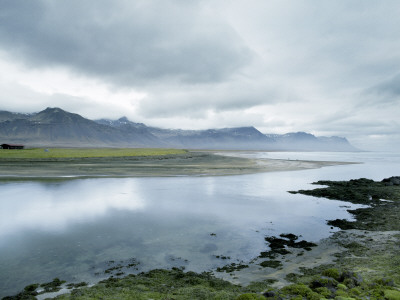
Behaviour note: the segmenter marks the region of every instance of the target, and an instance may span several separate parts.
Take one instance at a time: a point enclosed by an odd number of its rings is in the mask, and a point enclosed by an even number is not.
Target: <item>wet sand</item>
[[[222,155],[220,151],[216,154],[211,152],[190,152],[183,154],[159,156],[129,157],[80,158],[31,159],[0,159],[0,177],[5,178],[59,177],[128,177],[167,176],[215,176],[249,174],[264,172],[290,171],[295,170],[311,169],[344,164],[349,164],[345,162],[311,161],[269,159],[252,159],[233,156],[234,152],[229,152],[229,156]]]

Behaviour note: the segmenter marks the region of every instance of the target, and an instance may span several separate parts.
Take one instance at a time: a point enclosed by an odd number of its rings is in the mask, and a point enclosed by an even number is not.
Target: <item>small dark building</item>
[[[24,145],[10,144],[1,144],[1,148],[4,149],[24,149]]]

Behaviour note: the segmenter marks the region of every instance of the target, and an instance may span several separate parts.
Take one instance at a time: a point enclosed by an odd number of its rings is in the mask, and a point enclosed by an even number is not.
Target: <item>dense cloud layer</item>
[[[198,4],[187,4],[183,1],[82,1],[78,0],[58,1],[37,0],[33,1],[17,0],[13,1],[2,1],[0,36],[3,45],[26,63],[35,67],[58,65],[69,67],[78,72],[99,77],[118,85],[133,85],[148,84],[160,80],[191,82],[216,82],[226,79],[251,59],[251,51],[244,44],[232,28],[210,15]]]
[[[316,134],[346,136],[359,147],[400,144],[400,126],[397,113],[400,109],[400,31],[400,3],[396,1],[281,1],[252,0],[248,1],[180,1],[145,0],[85,1],[71,0],[49,1],[0,0],[0,79],[0,109],[24,111],[42,110],[45,106],[59,106],[92,118],[128,116],[132,120],[165,127],[200,128],[253,125],[265,132],[307,131]]]

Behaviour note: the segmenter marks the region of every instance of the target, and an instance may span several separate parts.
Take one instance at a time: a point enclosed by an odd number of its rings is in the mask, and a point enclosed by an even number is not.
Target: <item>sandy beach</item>
[[[4,178],[11,178],[16,177],[20,178],[45,177],[120,177],[169,176],[215,176],[249,174],[263,172],[291,171],[296,170],[311,169],[344,164],[349,164],[345,162],[317,161],[283,160],[277,159],[252,159],[235,156],[235,153],[229,151],[229,156],[225,155],[219,151],[217,154],[212,152],[190,152],[183,154],[157,156],[135,157],[113,157],[91,158],[65,158],[43,159],[0,159],[0,176]]]

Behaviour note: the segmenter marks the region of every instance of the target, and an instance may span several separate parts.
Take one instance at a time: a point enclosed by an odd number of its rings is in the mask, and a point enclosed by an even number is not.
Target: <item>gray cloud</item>
[[[364,94],[380,95],[381,96],[387,101],[391,102],[400,100],[400,74],[396,74],[396,75],[379,83],[371,88],[367,89]]]
[[[169,127],[227,127],[239,124],[255,125],[267,132],[300,130],[345,136],[368,141],[368,135],[383,136],[389,143],[392,137],[400,145],[397,113],[400,109],[400,51],[400,6],[398,0],[372,1],[359,0],[349,1],[279,1],[259,0],[239,1],[127,0],[80,0],[38,0],[34,1],[14,0],[0,0],[0,60],[5,56],[16,65],[23,63],[25,69],[62,71],[85,81],[93,83],[90,93],[76,93],[58,88],[46,90],[42,85],[36,90],[34,83],[26,85],[44,95],[26,93],[21,101],[0,106],[21,108],[50,106],[55,102],[78,113],[88,113],[92,104],[103,117],[127,114],[149,124],[166,122]],[[96,84],[117,94],[128,90],[126,99],[115,98],[96,101]],[[1,101],[18,95],[3,83]],[[131,91],[147,95],[142,98],[129,97]],[[46,97],[54,91],[60,94]]]
[[[65,66],[81,73],[101,78],[113,84],[131,86],[152,83],[161,80],[191,83],[223,81],[251,61],[252,54],[232,28],[221,22],[196,2],[172,1],[143,0],[133,1],[80,1],[76,0],[60,1],[51,1],[45,0],[31,1],[15,0],[11,1],[3,0],[1,4],[0,21],[0,45],[29,65],[37,67]]]
[[[158,89],[154,89],[151,94],[140,102],[139,113],[147,117],[172,117],[181,115],[201,117],[206,115],[210,111],[217,112],[242,110],[269,103],[285,102],[290,100],[278,90],[278,88],[265,83],[256,81],[250,82],[247,80],[242,79],[240,80],[234,80],[218,85],[205,85],[181,87],[177,90],[164,87]]]

